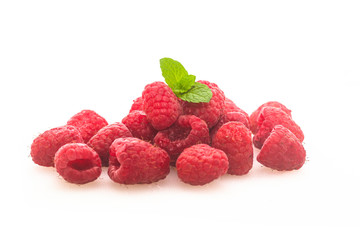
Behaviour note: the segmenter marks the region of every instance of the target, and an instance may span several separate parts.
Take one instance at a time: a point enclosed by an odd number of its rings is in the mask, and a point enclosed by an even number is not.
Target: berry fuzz
[[[184,150],[179,157],[176,163],[176,167],[178,176],[183,182],[193,185],[203,185],[209,183],[223,175],[227,172],[229,165],[228,159],[225,153],[218,149],[213,148],[208,145],[204,144],[199,144],[190,147]]]
[[[46,131],[33,140],[31,147],[31,152],[30,154],[34,162],[39,165],[48,167],[50,166],[54,166],[54,157],[57,150],[62,146],[68,143],[84,143],[80,133],[76,127],[70,126],[62,126],[60,127],[54,128]]]
[[[281,125],[276,125],[273,129],[270,135],[266,140],[257,157],[257,161],[267,167],[280,171],[286,170],[288,171],[298,169],[302,167],[305,161],[306,152],[302,144],[296,136],[289,130]]]

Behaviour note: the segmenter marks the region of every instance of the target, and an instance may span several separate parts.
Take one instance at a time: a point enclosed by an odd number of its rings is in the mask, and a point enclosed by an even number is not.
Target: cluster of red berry
[[[290,110],[278,102],[269,102],[262,105],[254,112],[250,116],[231,101],[216,84],[205,81],[197,81],[211,90],[211,99],[207,102],[189,102],[179,98],[169,86],[162,82],[155,82],[147,85],[139,98],[135,99],[128,115],[119,123],[108,124],[106,120],[93,111],[89,110],[84,110],[70,118],[66,125],[46,131],[38,136],[31,145],[31,157],[36,164],[43,166],[54,166],[59,174],[68,182],[82,184],[96,180],[101,175],[101,167],[108,167],[108,176],[117,183],[126,184],[151,183],[165,178],[170,171],[170,165],[175,166],[179,178],[184,182],[193,185],[201,185],[206,184],[227,173],[235,175],[247,174],[253,165],[253,145],[257,148],[261,149],[257,157],[258,162],[267,167],[281,171],[299,169],[304,163],[306,154],[302,143],[304,136],[299,126],[293,121]]]

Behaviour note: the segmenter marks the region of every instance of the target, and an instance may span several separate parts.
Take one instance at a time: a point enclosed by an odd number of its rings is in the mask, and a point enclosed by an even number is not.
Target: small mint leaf
[[[181,63],[170,58],[164,58],[160,59],[160,67],[162,71],[162,74],[165,79],[165,81],[171,89],[175,89],[182,90],[179,84],[184,77],[188,75],[188,73]]]
[[[185,75],[181,80],[176,86],[176,88],[180,93],[184,93],[190,90],[195,83],[196,76],[192,75]]]
[[[211,99],[212,98],[212,94],[211,90],[207,85],[196,82],[195,83],[192,88],[188,91],[184,93],[181,94],[177,94],[178,97],[183,100],[188,102],[197,103],[204,102],[208,103]]]

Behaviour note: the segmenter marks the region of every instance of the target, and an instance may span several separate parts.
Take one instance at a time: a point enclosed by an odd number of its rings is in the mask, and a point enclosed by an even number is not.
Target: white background
[[[360,1],[306,1],[79,1],[0,1],[0,28],[1,132],[0,136],[1,156],[1,239],[111,239],[157,238],[164,239],[226,239],[295,239],[332,237],[346,239],[359,239],[359,170],[360,164],[359,149],[360,31]],[[305,132],[306,163],[300,171],[286,172],[271,171],[256,162],[248,175],[239,177],[227,175],[212,183],[202,187],[194,187],[179,182],[174,168],[165,180],[149,185],[124,186],[111,182],[104,167],[101,177],[95,182],[81,186],[69,184],[62,179],[53,168],[45,168],[35,165],[29,156],[31,142],[40,133],[50,128],[65,124],[71,116],[83,109],[93,109],[110,122],[120,121],[127,113],[133,100],[140,95],[145,84],[162,79],[158,60],[163,57],[170,57],[180,61],[196,78],[216,82],[230,99],[250,114],[262,103],[272,100],[280,101],[293,111],[293,118]]]

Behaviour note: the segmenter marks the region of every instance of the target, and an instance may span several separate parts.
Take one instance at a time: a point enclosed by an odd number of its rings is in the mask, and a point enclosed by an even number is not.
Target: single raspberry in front
[[[206,122],[209,128],[211,128],[216,125],[224,111],[224,105],[225,97],[223,92],[215,83],[211,83],[207,81],[201,80],[197,82],[207,85],[210,89],[212,93],[212,97],[209,103],[203,103],[205,102],[198,103],[194,103],[182,101],[183,108],[184,114],[190,115],[194,115],[198,117]]]
[[[229,165],[228,159],[225,153],[218,149],[213,148],[208,145],[204,144],[198,144],[185,149],[180,155],[176,163],[176,167],[178,176],[183,182],[193,185],[203,185],[209,183],[223,175],[227,172]]]
[[[304,135],[301,129],[293,120],[288,114],[279,108],[273,107],[264,107],[260,113],[257,121],[258,121],[259,128],[253,139],[254,146],[260,149],[266,139],[270,134],[273,128],[277,125],[281,125],[285,127],[291,131],[301,142],[304,140]]]
[[[93,136],[102,128],[109,124],[107,122],[105,119],[95,112],[91,110],[82,110],[82,111],[76,114],[72,117],[71,117],[67,123],[69,125],[70,125],[74,126],[78,128],[85,143],[87,143],[90,139]]]
[[[256,134],[260,126],[258,123],[258,118],[261,112],[264,107],[274,107],[279,108],[289,115],[291,118],[291,110],[290,110],[284,105],[276,101],[271,101],[263,104],[254,111],[250,116],[249,122],[250,124],[250,129],[254,135],[255,134]]]
[[[76,127],[66,125],[48,130],[41,134],[33,140],[31,147],[31,152],[30,154],[34,162],[39,165],[48,167],[50,166],[54,166],[54,157],[57,150],[62,146],[68,143],[84,143],[80,133]]]
[[[158,146],[167,151],[170,157],[173,164],[184,149],[196,144],[204,143],[209,144],[210,142],[209,130],[205,122],[199,118],[193,115],[181,115],[178,119],[170,128],[158,132],[154,139],[154,143]]]
[[[169,86],[162,82],[154,82],[146,86],[142,94],[144,112],[145,112],[149,121],[154,128],[158,130],[162,130],[169,127],[176,121],[178,117],[182,112],[182,108],[180,104],[178,99]]]
[[[267,167],[277,170],[281,171],[286,170],[286,171],[295,170],[301,168],[305,162],[306,152],[302,144],[296,136],[289,130],[281,125],[276,125],[273,129],[270,135],[266,140],[257,157],[257,161]]]
[[[147,141],[152,142],[154,138],[158,131],[154,129],[148,120],[146,114],[142,111],[135,110],[131,112],[124,118],[123,117],[122,123],[126,125],[126,126],[130,131],[134,137]]]
[[[108,125],[99,130],[88,142],[87,144],[92,148],[98,153],[100,157],[102,162],[102,166],[105,167],[109,165],[109,150],[110,146],[115,139],[122,137],[132,137],[132,135],[128,128],[122,123],[115,123]]]
[[[162,149],[154,146],[148,142],[135,138],[117,138],[110,147],[110,152],[108,174],[111,179],[115,182],[123,184],[138,184],[155,182],[165,178],[168,174],[170,170],[170,159],[167,153]]]
[[[63,146],[56,152],[54,161],[56,170],[65,180],[71,183],[79,184],[83,184],[94,181],[100,176],[101,172],[101,160],[97,153],[91,148],[87,145],[82,143],[71,143]]]
[[[228,173],[234,175],[243,175],[249,172],[253,165],[253,150],[251,138],[251,133],[249,129],[245,127],[245,125],[239,122],[228,122],[221,127],[214,136],[212,140],[212,146],[225,152],[228,158],[229,162],[229,166]]]

